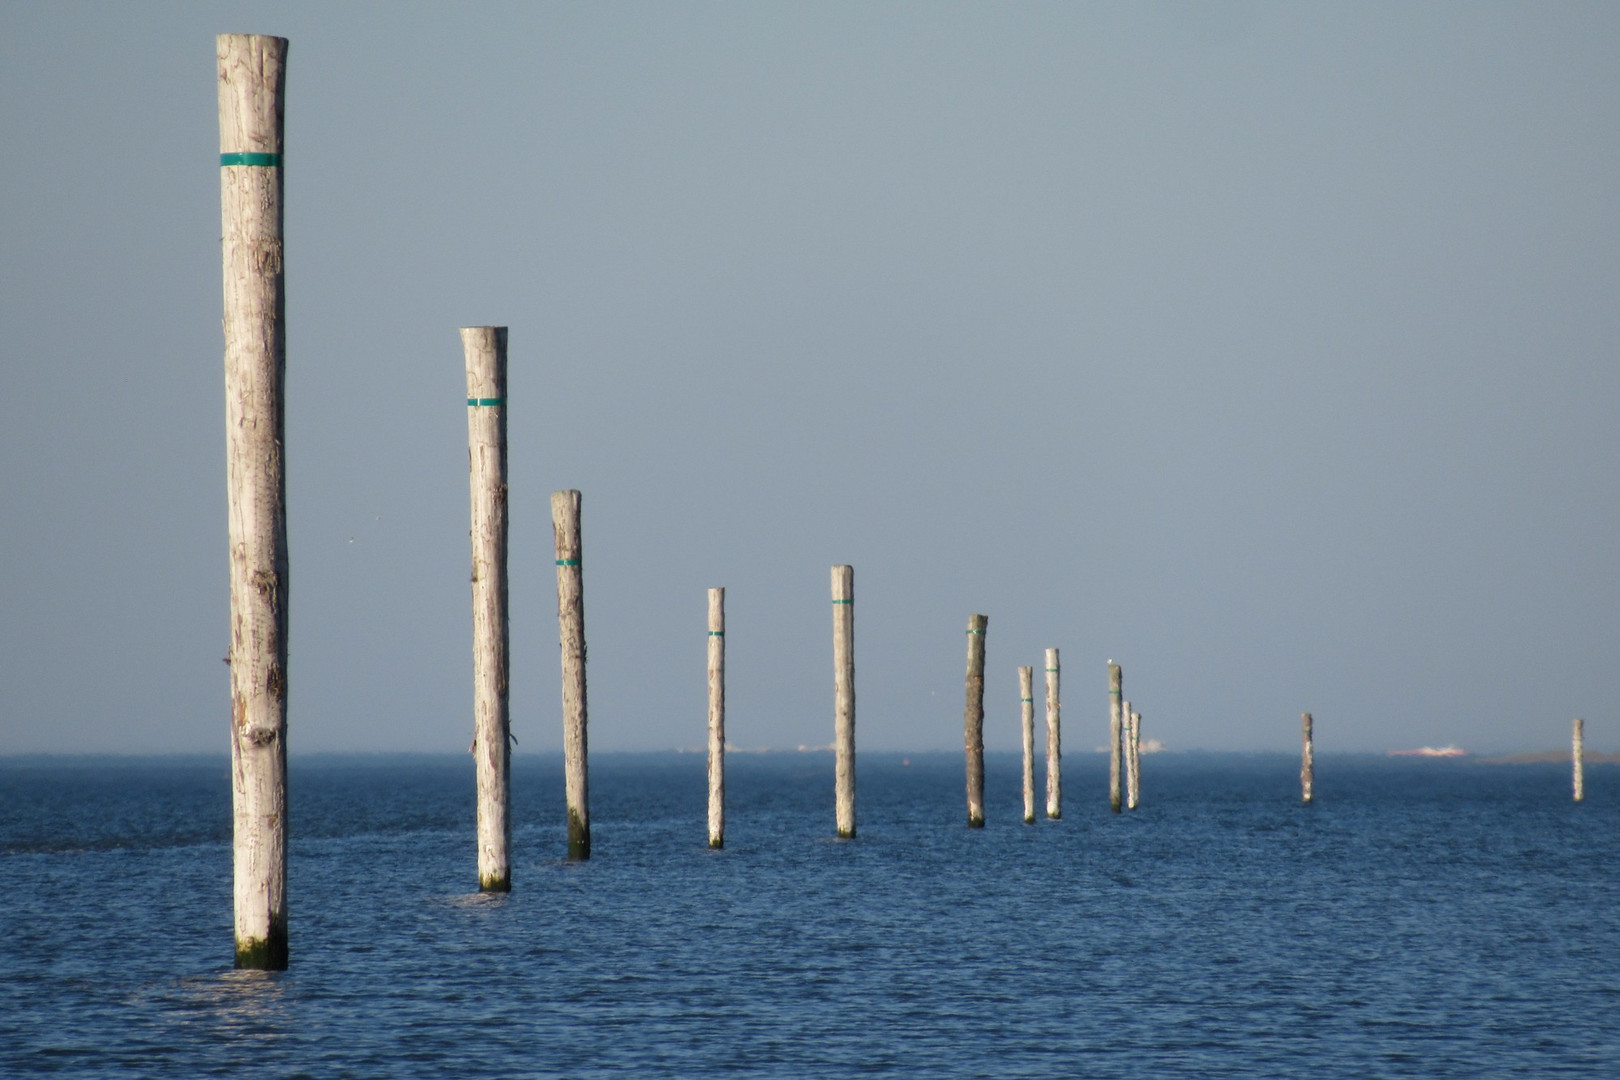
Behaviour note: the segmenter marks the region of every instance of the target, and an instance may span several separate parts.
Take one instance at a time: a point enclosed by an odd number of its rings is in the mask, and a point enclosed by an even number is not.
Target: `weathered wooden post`
[[[581,525],[581,493],[577,490],[553,492],[551,500],[555,542],[562,679],[565,772],[568,830],[568,859],[576,860],[589,859],[591,846],[588,804],[588,772],[586,653],[584,626]]]
[[[831,583],[835,680],[835,807],[837,835],[842,838],[852,838],[856,835],[855,776],[855,675],[853,645],[853,567],[848,565],[838,565],[831,568]]]
[[[1584,767],[1583,720],[1578,718],[1573,721],[1572,744],[1573,788],[1573,800],[1578,803],[1584,800]]]
[[[1303,741],[1302,762],[1300,777],[1302,788],[1302,802],[1307,805],[1313,802],[1314,768],[1313,721],[1311,712],[1302,713],[1302,737]]]
[[[1061,815],[1061,749],[1059,675],[1059,649],[1049,647],[1045,652],[1046,723],[1047,733],[1046,786],[1046,812],[1049,819],[1059,819]]]
[[[474,678],[474,751],[477,795],[476,828],[479,883],[482,891],[510,890],[509,763],[510,759],[507,466],[506,384],[507,327],[464,327],[460,330],[466,366],[470,472]]]
[[[724,715],[725,699],[724,674],[725,651],[724,634],[724,588],[717,587],[708,589],[708,654],[707,661],[708,703],[708,825],[709,847],[717,849],[722,848],[724,841],[724,765],[725,743]]]
[[[1033,825],[1036,821],[1034,753],[1034,717],[1032,667],[1022,666],[1017,669],[1021,704],[1021,723],[1023,758],[1023,776],[1024,822]]]
[[[1138,711],[1129,712],[1127,767],[1127,810],[1135,810],[1139,804],[1140,766],[1139,738],[1141,715]]]
[[[966,787],[969,827],[980,828],[984,826],[983,792],[984,784],[983,739],[983,678],[987,617],[979,613],[970,616],[967,632],[967,652],[964,725],[965,733]]]
[[[277,37],[228,34],[216,38],[220,140],[227,454],[230,629],[229,655],[232,701],[233,843],[235,967],[278,970],[287,968],[287,808],[286,765],[289,566],[285,506],[283,386],[285,373],[282,146],[287,39]]]
[[[1120,744],[1122,734],[1124,702],[1122,696],[1122,674],[1120,666],[1109,661],[1110,699],[1110,739],[1109,794],[1111,812],[1119,813],[1121,809],[1120,776],[1121,769]]]

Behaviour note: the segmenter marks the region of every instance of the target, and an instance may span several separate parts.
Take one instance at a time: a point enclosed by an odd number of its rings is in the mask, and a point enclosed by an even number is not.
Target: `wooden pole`
[[[509,763],[510,759],[507,466],[506,384],[507,327],[468,327],[460,330],[466,366],[470,472],[474,678],[474,733],[472,746],[476,776],[476,831],[479,884],[481,891],[502,892],[510,890]]]
[[[1123,724],[1122,674],[1120,666],[1109,661],[1110,728],[1109,798],[1111,811],[1117,813],[1121,810],[1120,782],[1121,774],[1120,744]]]
[[[979,613],[970,616],[967,632],[967,653],[964,720],[968,825],[973,828],[981,828],[985,824],[983,802],[984,780],[983,742],[983,679],[987,617]]]
[[[562,679],[563,724],[569,860],[589,859],[591,846],[588,804],[588,767],[586,660],[583,597],[581,523],[581,493],[577,490],[553,492],[551,500],[555,542]]]
[[[1572,742],[1573,790],[1573,801],[1578,802],[1584,801],[1584,757],[1583,720],[1578,718],[1573,721]]]
[[[1129,718],[1127,752],[1126,758],[1128,795],[1126,809],[1135,810],[1139,804],[1140,769],[1139,738],[1141,716],[1140,712],[1130,711]]]
[[[1035,774],[1034,763],[1034,709],[1032,668],[1025,666],[1017,668],[1021,703],[1021,721],[1023,756],[1023,774],[1024,820],[1025,824],[1034,824],[1036,820]]]
[[[1047,818],[1055,820],[1061,818],[1061,745],[1059,680],[1060,676],[1059,649],[1049,647],[1045,652],[1046,721],[1047,735],[1046,786],[1046,808]]]
[[[216,42],[220,139],[230,595],[230,668],[232,704],[233,840],[235,964],[239,968],[282,970],[288,966],[286,732],[289,567],[285,507],[283,386],[285,371],[282,139],[287,39],[255,35],[219,35]]]
[[[853,643],[853,568],[847,564],[831,567],[831,585],[835,679],[835,809],[837,836],[851,839],[856,836],[855,717],[855,673]]]
[[[722,848],[724,841],[724,765],[725,743],[724,715],[725,701],[724,669],[725,657],[724,624],[724,588],[717,587],[708,589],[708,645],[707,668],[708,696],[708,827],[709,847],[716,849]]]
[[[1302,713],[1302,737],[1303,741],[1302,762],[1300,777],[1302,788],[1302,802],[1307,805],[1313,802],[1314,769],[1313,719],[1311,713]]]

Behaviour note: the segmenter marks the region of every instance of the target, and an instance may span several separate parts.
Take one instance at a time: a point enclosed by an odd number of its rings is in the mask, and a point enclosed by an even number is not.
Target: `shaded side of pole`
[[[476,791],[476,831],[479,886],[482,891],[510,890],[509,767],[510,763],[507,456],[506,392],[507,327],[463,327],[460,332],[466,365],[471,511],[471,578],[474,668],[474,732],[472,749],[475,759]]]
[[[216,37],[221,189],[227,455],[230,622],[229,662],[232,706],[233,873],[235,963],[238,968],[281,970],[287,968],[287,685],[290,576],[285,511],[284,435],[285,325],[282,150],[287,39],[269,36],[226,34]]]
[[[967,633],[967,661],[966,665],[964,727],[968,825],[978,829],[984,825],[983,793],[984,789],[983,730],[983,680],[987,616],[975,614],[970,617]]]
[[[1023,756],[1023,819],[1026,824],[1034,824],[1036,820],[1036,795],[1035,790],[1033,668],[1025,666],[1017,668],[1020,699],[1021,731]]]
[[[724,618],[724,588],[717,587],[708,589],[707,683],[708,687],[708,843],[711,848],[722,849],[724,842],[724,772],[725,738],[724,713],[725,705],[724,665],[725,659]]]
[[[1122,672],[1120,666],[1109,662],[1110,719],[1109,724],[1109,799],[1111,812],[1119,813],[1121,809],[1121,763],[1120,746],[1123,724]]]
[[[551,499],[556,555],[559,631],[561,658],[565,780],[568,833],[568,859],[575,860],[589,859],[591,846],[588,801],[588,761],[586,651],[584,624],[581,528],[581,493],[576,490],[553,492]]]
[[[1046,762],[1046,814],[1049,819],[1059,819],[1061,815],[1062,789],[1061,782],[1061,718],[1059,649],[1049,647],[1045,652],[1046,731],[1047,739]]]
[[[1307,805],[1313,802],[1314,773],[1313,717],[1311,713],[1306,712],[1301,714],[1302,728],[1302,763],[1300,776],[1302,792],[1302,802]]]
[[[834,747],[835,751],[835,810],[837,836],[851,839],[856,835],[855,772],[855,673],[853,643],[853,568],[847,564],[831,567],[831,583],[835,685]]]

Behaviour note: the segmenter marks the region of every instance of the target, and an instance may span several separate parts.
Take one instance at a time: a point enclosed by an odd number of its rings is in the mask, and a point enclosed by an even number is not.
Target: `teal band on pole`
[[[560,559],[556,560],[556,566],[580,566],[581,562],[580,559],[575,558],[573,559]]]
[[[504,398],[471,398],[470,396],[467,400],[467,406],[504,406]]]
[[[712,630],[708,632],[709,636],[714,637],[724,637],[724,631],[712,631]]]
[[[1121,697],[1122,691],[1118,689],[1110,689],[1109,693],[1112,696]]]
[[[850,599],[835,599],[831,601],[834,604],[843,604],[845,605],[852,604],[853,601]]]
[[[279,153],[263,153],[239,152],[237,153],[220,153],[220,163],[221,167],[236,166],[281,167],[283,156]]]
[[[968,634],[978,634],[982,635],[986,632],[984,630],[976,629],[969,629],[965,632]]]
[[[1029,697],[1025,697],[1020,699],[1023,703],[1033,703],[1034,699]]]

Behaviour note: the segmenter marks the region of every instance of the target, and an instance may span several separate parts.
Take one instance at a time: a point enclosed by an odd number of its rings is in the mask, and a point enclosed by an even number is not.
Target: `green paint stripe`
[[[239,152],[237,153],[220,153],[220,163],[221,167],[240,166],[281,167],[283,156],[279,153],[265,153]]]
[[[1060,669],[1056,668],[1046,668],[1045,671],[1049,673],[1059,673]]]
[[[467,406],[504,406],[504,398],[475,398],[469,397],[467,400]]]
[[[712,630],[708,632],[709,636],[714,637],[724,637],[724,631],[716,631]]]
[[[1118,689],[1110,689],[1108,693],[1112,696],[1120,696],[1122,693],[1122,691]]]
[[[981,629],[971,629],[971,628],[966,631],[967,634],[978,634],[982,635],[986,632]]]
[[[831,600],[833,604],[841,604],[848,605],[853,603],[852,599],[835,599]]]
[[[1019,700],[1024,703],[1033,703],[1034,699],[1032,698],[1026,697]]]
[[[581,565],[581,560],[577,558],[572,559],[560,559],[556,560],[556,566],[570,566],[577,567]]]

